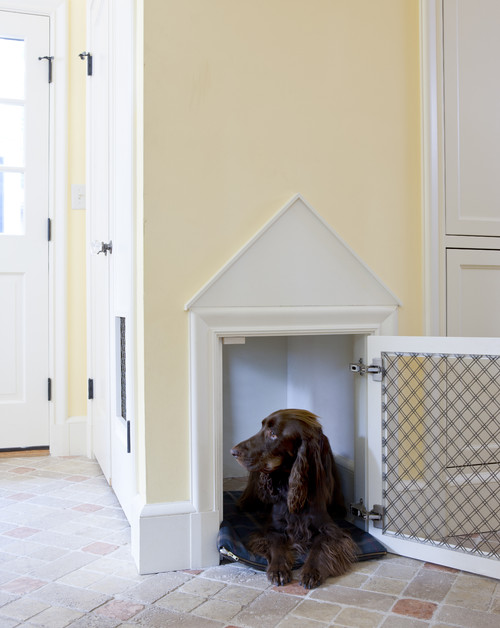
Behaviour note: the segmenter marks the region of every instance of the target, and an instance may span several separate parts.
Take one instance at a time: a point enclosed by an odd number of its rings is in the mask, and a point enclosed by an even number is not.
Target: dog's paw
[[[303,567],[300,577],[300,583],[304,588],[308,589],[312,589],[317,587],[323,582],[323,578],[319,570],[311,567]]]
[[[292,572],[286,565],[279,568],[269,568],[267,571],[267,576],[270,582],[274,585],[278,586],[282,586],[287,584],[291,582],[292,576]]]

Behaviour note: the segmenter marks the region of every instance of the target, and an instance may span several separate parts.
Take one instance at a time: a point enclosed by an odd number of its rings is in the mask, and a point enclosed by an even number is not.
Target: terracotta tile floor
[[[0,628],[27,626],[103,628],[149,626],[209,627],[320,628],[328,626],[401,628],[434,627],[493,628],[500,627],[500,581],[481,577],[395,556],[359,564],[345,577],[330,580],[317,590],[306,591],[296,583],[280,588],[270,586],[265,575],[235,564],[226,564],[198,572],[188,571],[139,576],[130,555],[129,526],[117,501],[95,462],[84,458],[0,458]]]

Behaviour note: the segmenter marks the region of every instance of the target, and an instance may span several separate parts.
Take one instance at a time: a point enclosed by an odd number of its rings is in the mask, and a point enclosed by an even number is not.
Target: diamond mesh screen
[[[384,374],[382,390],[383,428],[383,478],[385,507],[384,532],[434,545],[500,559],[500,358],[493,356],[383,353]]]

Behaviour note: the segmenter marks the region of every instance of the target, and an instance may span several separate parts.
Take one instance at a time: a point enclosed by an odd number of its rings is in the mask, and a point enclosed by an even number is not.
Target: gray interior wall
[[[274,411],[283,408],[304,408],[318,415],[335,454],[349,461],[354,460],[354,377],[348,368],[349,362],[353,361],[353,336],[345,335],[326,336],[304,336],[247,338],[244,345],[224,345],[223,350],[223,437],[224,441],[223,464],[224,477],[238,477],[246,475],[244,469],[237,464],[230,454],[231,447],[259,430],[263,418]]]
[[[332,336],[296,336],[288,338],[288,407],[304,408],[318,415],[322,424],[324,433],[328,436],[333,452],[352,460],[354,459],[354,376],[349,370],[349,364],[352,360],[353,344],[352,336],[344,335],[334,335]]]
[[[246,475],[245,471],[230,454],[230,450],[234,445],[256,433],[260,429],[262,419],[275,410],[287,407],[287,337],[258,337],[256,338],[247,338],[244,345],[223,345],[223,477],[241,477]]]

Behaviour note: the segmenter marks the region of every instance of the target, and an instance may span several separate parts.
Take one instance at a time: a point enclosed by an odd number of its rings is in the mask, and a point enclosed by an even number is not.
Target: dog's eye
[[[268,429],[267,433],[268,437],[272,440],[274,440],[277,438],[277,434],[276,433],[273,429]]]

